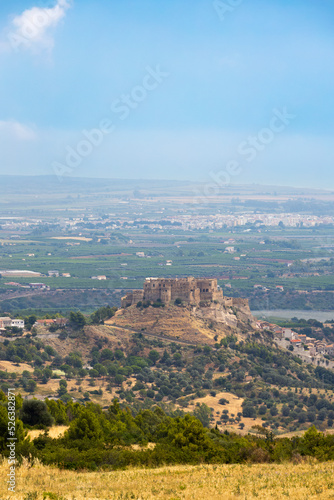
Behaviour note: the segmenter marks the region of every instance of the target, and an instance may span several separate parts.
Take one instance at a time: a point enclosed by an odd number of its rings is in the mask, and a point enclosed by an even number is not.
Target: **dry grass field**
[[[197,403],[201,404],[203,403],[213,410],[213,416],[215,421],[214,426],[216,422],[221,420],[220,416],[223,410],[228,410],[230,415],[236,416],[243,411],[242,404],[245,398],[240,398],[231,393],[225,392],[220,392],[214,397],[209,394],[202,398],[197,398],[190,402],[187,411],[193,411]],[[225,430],[237,432],[240,434],[247,434],[250,430],[251,432],[254,425],[262,425],[263,423],[262,419],[258,418],[249,418],[243,417],[241,421],[246,425],[242,431],[237,424],[218,425],[219,429],[223,431]],[[229,402],[223,406],[217,402],[221,399],[225,399]],[[216,413],[219,412],[219,415]]]
[[[56,439],[64,435],[65,431],[69,428],[69,426],[59,425],[60,426],[55,426],[50,428],[48,432],[49,436],[54,439]],[[33,429],[35,430],[30,430],[27,435],[29,436],[31,440],[32,440],[36,438],[40,435],[44,433],[44,431],[43,430]]]
[[[24,363],[15,364],[10,361],[1,360],[0,363],[0,370],[5,372],[21,374],[24,372],[22,371],[28,371],[32,373],[34,371],[31,365]]]
[[[303,430],[300,430],[302,431],[297,431],[284,433],[284,432],[278,435],[279,438],[284,438],[286,437],[290,439],[296,436],[298,437],[302,437],[305,433],[307,431]],[[329,429],[328,428],[323,431],[322,431],[325,435],[329,435],[334,434],[334,430],[333,428]]]
[[[225,465],[179,466],[154,469],[131,469],[123,471],[105,472],[80,472],[64,471],[38,464],[30,467],[26,464],[17,469],[16,486],[16,493],[8,492],[5,480],[0,483],[0,500],[41,500],[45,499],[58,500],[113,500],[122,499],[149,500],[154,499],[177,500],[188,500],[192,499],[211,500],[253,499],[270,500],[289,498],[295,500],[318,499],[334,499],[334,462],[323,463],[266,465]],[[5,479],[8,469],[7,462],[0,464],[0,475]]]
[[[212,330],[208,329],[203,321],[200,321],[191,316],[191,312],[187,309],[174,306],[169,306],[162,309],[157,309],[149,308],[142,310],[135,307],[120,310],[110,319],[104,322],[106,326],[131,327],[139,331],[144,331],[148,333],[159,335],[164,335],[168,337],[197,343],[214,344],[213,338],[214,334]]]

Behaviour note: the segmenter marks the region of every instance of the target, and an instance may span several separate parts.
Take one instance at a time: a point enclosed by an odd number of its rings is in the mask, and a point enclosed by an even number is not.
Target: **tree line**
[[[280,463],[288,461],[301,461],[307,457],[315,457],[318,461],[334,460],[334,435],[326,436],[311,426],[303,437],[283,438],[275,438],[272,432],[259,426],[254,429],[257,433],[242,436],[235,433],[221,432],[216,428],[206,429],[199,419],[192,415],[183,413],[168,415],[159,407],[142,410],[135,415],[127,408],[122,408],[116,398],[106,411],[96,404],[88,403],[84,405],[72,402],[24,400],[17,395],[16,402],[18,413],[16,423],[17,451],[19,460],[26,456],[32,463],[37,457],[43,464],[52,464],[65,469],[118,469],[130,466],[154,467],[163,465],[208,463],[213,464],[258,463]],[[8,456],[7,439],[7,398],[2,391],[0,397],[0,452],[4,457]],[[48,428],[54,423],[68,425],[68,429],[62,437],[53,440],[48,434]],[[45,432],[31,441],[27,436],[27,428],[44,428]],[[131,445],[139,445],[139,449],[133,449]],[[153,446],[147,447],[147,443],[153,443]]]

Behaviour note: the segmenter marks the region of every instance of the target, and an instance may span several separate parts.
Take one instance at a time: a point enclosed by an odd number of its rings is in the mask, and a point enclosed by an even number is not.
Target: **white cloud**
[[[0,134],[3,140],[8,138],[17,140],[22,141],[31,141],[37,138],[36,132],[32,128],[28,126],[15,121],[0,121]]]
[[[47,8],[35,7],[26,10],[21,14],[13,18],[7,30],[7,47],[16,50],[25,49],[34,52],[39,52],[43,50],[51,51],[54,45],[53,30],[65,16],[70,4],[68,0],[57,0],[56,6]]]

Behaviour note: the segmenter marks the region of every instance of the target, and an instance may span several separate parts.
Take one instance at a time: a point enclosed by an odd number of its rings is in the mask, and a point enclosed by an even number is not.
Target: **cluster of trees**
[[[2,390],[6,391],[8,387],[13,386],[17,388],[22,387],[26,392],[34,393],[36,389],[37,383],[46,384],[52,378],[58,378],[53,374],[53,370],[60,369],[71,369],[71,366],[65,363],[69,363],[79,368],[82,367],[81,353],[71,353],[64,358],[60,357],[54,349],[50,346],[45,346],[42,340],[24,337],[11,342],[5,340],[0,346],[0,359],[10,361],[18,365],[23,362],[31,365],[33,370],[23,370],[22,374],[0,371],[0,383]],[[88,374],[85,370],[84,375]]]
[[[80,312],[75,312],[71,311],[69,315],[69,324],[70,328],[77,330],[83,329],[83,328],[87,323],[96,324],[96,325],[101,324],[106,320],[114,316],[117,309],[116,307],[104,306],[97,310],[90,316],[89,320]]]
[[[71,311],[69,314],[69,323],[68,325],[70,329],[79,330],[83,328],[87,324],[103,324],[104,321],[114,316],[117,310],[117,307],[103,306],[90,315],[89,319],[79,311],[77,312]],[[36,322],[38,318],[36,314],[31,314],[31,315],[23,317],[26,330],[33,331],[33,327]],[[53,314],[55,315],[46,314],[40,319],[53,319],[63,317],[59,314]],[[16,335],[20,335],[23,333],[22,329],[15,327],[8,329],[9,330]],[[59,325],[53,325],[50,327],[50,331],[55,331],[61,328]]]
[[[277,428],[281,425],[287,428],[291,425],[290,431],[296,430],[298,426],[297,423],[302,424],[307,422],[315,424],[318,427],[325,423],[327,427],[333,427],[334,419],[334,403],[332,403],[325,398],[312,393],[308,396],[303,394],[290,391],[283,393],[275,389],[271,391],[269,389],[265,391],[252,391],[243,403],[243,416],[253,418],[257,417],[261,418],[265,421],[263,425],[265,427]]]
[[[221,432],[217,429],[206,429],[196,416],[187,414],[168,415],[159,407],[143,410],[134,415],[128,408],[122,408],[115,399],[107,411],[103,411],[100,406],[90,403],[83,405],[71,402],[65,404],[60,401],[23,401],[17,396],[18,417],[16,422],[17,428],[17,448],[18,456],[37,458],[45,464],[54,464],[62,468],[74,469],[121,468],[128,466],[157,466],[165,464],[234,463],[247,463],[280,462],[307,456],[315,457],[321,461],[334,459],[334,435],[325,436],[312,427],[301,437],[275,439],[273,433],[262,427],[257,427],[258,435],[241,436],[235,433]],[[0,393],[0,451],[5,457],[8,453],[7,442],[7,402],[4,393]],[[70,426],[63,436],[57,439],[50,438],[46,429],[54,422]],[[25,428],[33,427],[45,428],[45,433],[31,441],[26,438]],[[134,450],[129,447],[134,444],[141,445],[140,450]],[[155,446],[145,447],[149,442]]]
[[[56,356],[56,351],[50,346],[45,346],[41,340],[28,337],[24,337],[11,342],[7,339],[2,343],[0,343],[0,359],[11,361],[14,363],[22,363],[20,362],[32,363],[36,366],[42,366],[46,361],[50,361],[52,357]]]
[[[90,317],[92,324],[103,324],[104,321],[109,319],[114,316],[118,308],[114,307],[106,306],[100,308],[91,315]]]

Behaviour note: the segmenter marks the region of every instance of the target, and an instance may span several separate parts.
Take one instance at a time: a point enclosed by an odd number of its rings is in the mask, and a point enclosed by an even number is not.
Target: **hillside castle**
[[[238,298],[224,297],[223,292],[218,285],[216,279],[211,279],[189,277],[185,278],[146,278],[144,285],[143,290],[133,290],[121,299],[121,306],[124,308],[136,304],[140,301],[145,301],[160,302],[167,304],[178,299],[186,303],[193,305],[198,305],[202,302],[213,302],[218,303],[226,307],[248,307],[248,300]]]

